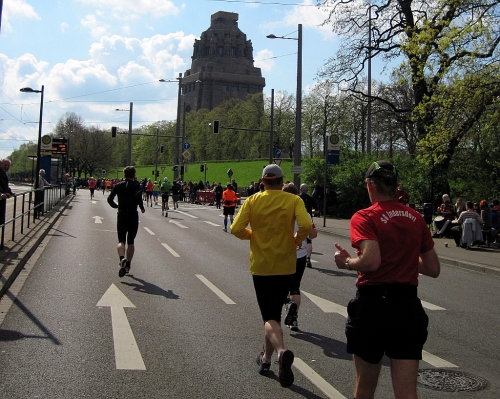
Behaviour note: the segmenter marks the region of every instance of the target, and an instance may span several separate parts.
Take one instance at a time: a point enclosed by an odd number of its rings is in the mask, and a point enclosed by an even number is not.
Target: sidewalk
[[[500,276],[500,247],[494,245],[490,248],[484,247],[474,247],[470,250],[456,247],[453,239],[443,238],[434,239],[435,245],[435,249],[440,259],[441,263],[464,268],[488,274],[492,274]],[[350,237],[350,219],[337,219],[317,217],[314,222],[319,233],[348,238]],[[334,240],[332,240],[332,249],[331,258],[336,250],[333,244]],[[448,248],[444,245],[448,242]]]
[[[72,196],[67,196],[60,201],[54,208],[44,214],[34,223],[30,219],[30,228],[25,227],[22,235],[19,226],[16,226],[16,233],[12,241],[11,228],[9,233],[5,235],[4,249],[0,251],[0,298],[4,295],[19,274],[23,269],[26,263],[48,233],[72,199]]]

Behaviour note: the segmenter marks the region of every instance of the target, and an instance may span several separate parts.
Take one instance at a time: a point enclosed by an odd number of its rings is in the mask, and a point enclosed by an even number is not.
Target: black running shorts
[[[362,296],[358,295],[350,301],[347,308],[348,314],[348,319],[346,324],[347,352],[358,356],[367,362],[378,365],[385,353],[389,358],[402,359],[421,360],[423,346],[427,338],[428,317],[425,312],[418,297],[406,298],[374,296]]]
[[[223,209],[223,215],[226,216],[230,216],[234,215],[235,211],[235,206],[224,206]]]
[[[117,220],[117,224],[118,242],[123,243],[127,242],[128,245],[134,244],[135,238],[138,232],[139,220],[138,212],[130,212],[122,214],[118,212]]]
[[[282,275],[266,276],[252,275],[255,290],[258,303],[261,313],[263,321],[274,320],[281,324],[281,317],[282,309],[289,292],[291,281],[293,275]]]

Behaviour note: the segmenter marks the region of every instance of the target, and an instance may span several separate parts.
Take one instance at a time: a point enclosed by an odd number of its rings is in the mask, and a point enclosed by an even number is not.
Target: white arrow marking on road
[[[422,350],[422,360],[434,366],[434,367],[443,368],[447,368],[449,367],[453,368],[457,368],[458,366],[445,360],[438,357],[424,350]]]
[[[329,384],[318,374],[300,358],[295,357],[293,365],[295,367],[308,379],[322,391],[328,398],[333,399],[347,399],[342,394]]]
[[[151,235],[155,235],[155,233],[148,228],[146,227],[142,227]]]
[[[128,370],[146,370],[146,368],[131,328],[124,310],[125,307],[135,308],[135,306],[113,283],[111,285],[96,306],[101,307],[110,307],[111,311],[112,325],[115,355],[116,368]]]
[[[94,200],[91,201],[92,204],[96,204],[98,202]]]
[[[301,290],[302,294],[303,293],[322,310],[326,313],[337,313],[347,318],[347,309],[346,307],[324,299],[311,294]]]
[[[446,309],[421,300],[422,306],[430,310],[446,310]]]
[[[193,218],[198,218],[198,217],[182,211],[177,210],[177,212],[186,216]]]
[[[165,243],[162,243],[162,246],[166,248],[174,257],[180,257],[180,255]]]
[[[221,299],[228,305],[235,304],[235,302],[233,301],[220,290],[216,287],[207,279],[202,275],[197,274],[196,277],[197,277],[210,289]]]
[[[93,218],[95,219],[95,223],[102,224],[102,220],[103,218],[99,216],[94,216]]]
[[[311,294],[301,290],[302,293],[304,294],[314,303],[322,310],[326,313],[337,313],[347,318],[347,308]],[[459,367],[455,365],[428,352],[424,351],[422,353],[423,360],[432,365],[436,367]]]
[[[208,221],[204,221],[204,222],[213,226],[220,226],[222,225],[212,222]]]
[[[172,223],[177,225],[178,227],[183,228],[188,228],[188,227],[184,225],[180,222],[172,220],[169,220],[169,223]]]

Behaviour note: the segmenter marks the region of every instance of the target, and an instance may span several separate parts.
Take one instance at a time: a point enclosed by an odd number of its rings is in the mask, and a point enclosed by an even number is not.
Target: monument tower
[[[201,34],[200,39],[195,40],[193,52],[191,68],[185,71],[182,81],[182,100],[186,107],[187,112],[202,109],[212,109],[223,102],[233,98],[246,99],[249,94],[262,93],[266,81],[261,74],[261,69],[253,66],[253,49],[251,40],[247,40],[246,36],[238,27],[238,13],[219,11],[211,16],[211,26]]]

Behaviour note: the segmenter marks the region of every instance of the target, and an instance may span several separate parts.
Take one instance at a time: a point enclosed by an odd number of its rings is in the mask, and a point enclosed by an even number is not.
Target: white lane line
[[[174,257],[180,257],[180,255],[165,243],[162,243],[162,246],[168,250]]]
[[[226,304],[231,305],[236,303],[233,301],[220,290],[215,286],[207,279],[202,275],[197,274],[196,277],[197,277],[210,289],[221,299],[222,299]]]
[[[318,374],[300,358],[295,357],[293,365],[310,381],[324,393],[328,398],[333,399],[347,399],[339,392]]]
[[[172,220],[169,220],[169,223],[172,223],[177,225],[178,227],[183,228],[188,228],[188,227],[184,225],[180,222]]]
[[[325,313],[337,313],[347,318],[348,316],[346,307],[327,300],[301,290],[301,293],[303,293]],[[423,360],[432,365],[436,367],[459,367],[455,365],[428,352],[422,351]]]
[[[135,306],[113,283],[99,301],[96,306],[101,307],[110,307],[115,354],[116,369],[131,370],[146,370],[146,368],[130,325],[124,310],[125,307],[135,308]]]
[[[220,224],[209,221],[204,221],[204,223],[211,224],[209,225],[216,226],[221,226]]]
[[[189,214],[189,213],[177,210],[177,212],[186,216],[193,218],[197,218],[199,217]]]
[[[460,366],[458,366],[445,360],[438,357],[424,350],[422,352],[422,360],[434,366],[434,367],[443,368],[456,368]]]
[[[422,306],[427,309],[432,310],[447,310],[444,308],[440,307],[436,305],[434,305],[425,301],[421,300]]]
[[[147,227],[143,227],[149,234],[154,236],[156,234],[148,228]]]
[[[346,307],[324,299],[314,295],[301,290],[302,293],[304,294],[324,312],[327,313],[337,313],[347,318],[347,309]]]

